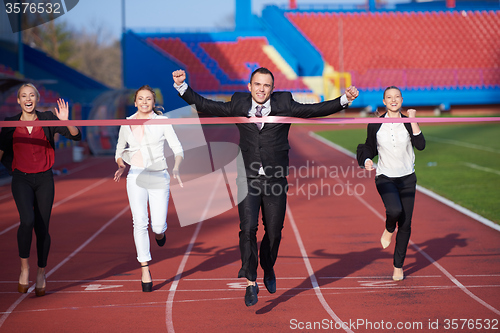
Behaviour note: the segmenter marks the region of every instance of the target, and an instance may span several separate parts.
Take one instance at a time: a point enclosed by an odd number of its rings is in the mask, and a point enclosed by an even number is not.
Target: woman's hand
[[[121,167],[119,167],[119,169],[115,172],[114,179],[115,182],[119,182],[122,175],[125,170],[125,166]]]
[[[409,118],[415,118],[416,116],[416,110],[414,109],[408,109],[407,112]]]
[[[175,163],[173,168],[172,171],[173,178],[177,180],[180,186],[183,187],[183,184],[181,180],[179,171],[181,162],[182,162],[184,156],[178,155],[176,156],[175,157]]]
[[[66,103],[63,99],[59,98],[57,101],[59,108],[55,107],[56,116],[61,120],[68,120],[69,118],[69,105],[67,101]]]
[[[59,108],[55,107],[56,116],[57,116],[59,120],[69,120],[69,106],[68,102],[66,102],[62,99],[60,97],[57,101]],[[79,129],[74,126],[67,126],[68,130],[70,131],[71,135],[75,136],[79,134]]]
[[[365,170],[366,170],[370,171],[376,169],[373,166],[373,161],[371,159],[367,159],[365,162]]]
[[[183,184],[180,177],[179,168],[174,167],[172,171],[173,177],[173,178],[177,180],[180,186],[183,187]]]
[[[419,125],[415,122],[412,122],[411,125],[413,133],[413,135],[419,135],[421,132]],[[416,110],[414,109],[409,109],[407,110],[408,118],[416,118]]]
[[[115,182],[119,182],[120,179],[125,170],[125,163],[124,163],[122,158],[118,158],[116,162],[118,165],[119,169],[115,172],[114,179]]]

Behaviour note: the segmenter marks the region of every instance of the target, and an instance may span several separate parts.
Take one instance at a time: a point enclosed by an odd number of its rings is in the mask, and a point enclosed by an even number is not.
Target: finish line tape
[[[222,117],[200,118],[183,118],[161,119],[126,119],[82,120],[59,120],[27,121],[0,121],[0,127],[11,127],[42,126],[46,127],[55,126],[109,126],[132,125],[142,125],[146,123],[149,125],[163,125],[167,124],[174,125],[224,124],[251,123],[279,123],[302,124],[358,124],[381,123],[409,123],[413,122],[424,123],[453,123],[486,122],[500,122],[500,117],[473,117],[439,118],[426,117],[418,118],[311,118],[307,119],[291,117],[270,116],[261,118],[253,117]]]

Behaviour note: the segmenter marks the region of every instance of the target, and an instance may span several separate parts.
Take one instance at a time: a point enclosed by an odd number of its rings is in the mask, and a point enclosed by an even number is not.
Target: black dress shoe
[[[141,281],[142,291],[145,292],[152,292],[153,283],[151,282],[146,283]]]
[[[162,247],[165,245],[166,241],[166,235],[164,234],[163,238],[159,239],[157,239],[155,238],[156,241],[159,246]]]
[[[143,282],[141,278],[141,284],[143,293],[144,292],[152,292],[153,282]],[[141,265],[141,267],[148,267],[148,264],[144,265]],[[152,279],[151,273],[150,272],[151,281]]]
[[[245,302],[245,304],[247,307],[252,306],[256,304],[258,300],[257,294],[259,293],[259,289],[257,283],[255,283],[255,286],[250,285],[246,287]]]
[[[274,294],[276,291],[276,278],[274,272],[275,271],[272,271],[268,273],[264,272],[264,280],[263,278],[264,284],[269,293]]]

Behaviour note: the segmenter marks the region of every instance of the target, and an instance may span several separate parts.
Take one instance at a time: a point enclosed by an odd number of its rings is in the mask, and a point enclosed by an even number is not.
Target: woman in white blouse
[[[182,185],[179,175],[179,167],[183,158],[183,150],[172,125],[121,125],[116,150],[115,158],[118,168],[113,179],[118,183],[125,169],[125,162],[131,166],[127,176],[127,192],[133,218],[134,239],[137,252],[137,259],[140,263],[142,268],[141,285],[144,292],[152,292],[152,278],[149,270],[148,263],[151,259],[148,226],[148,201],[150,206],[151,227],[158,245],[163,246],[166,240],[165,232],[167,228],[167,212],[169,197],[170,176],[167,171],[167,165],[164,152],[164,144],[166,140],[175,155],[175,162],[172,172],[174,178]],[[154,90],[146,84],[136,91],[134,101],[138,111],[126,119],[151,119],[166,118],[155,104],[157,99]]]
[[[411,232],[411,222],[414,205],[416,186],[416,177],[414,167],[415,156],[413,146],[422,151],[425,147],[425,140],[417,122],[397,123],[369,124],[367,128],[367,138],[365,144],[358,145],[357,156],[359,165],[367,170],[375,169],[372,159],[379,154],[376,172],[375,183],[386,210],[386,226],[380,241],[384,249],[390,245],[394,231],[398,226],[393,264],[394,268],[393,280],[400,281],[404,279],[403,266]],[[380,117],[389,118],[397,118],[406,117],[401,112],[403,98],[399,88],[392,86],[385,89],[383,101],[387,111]],[[407,112],[409,118],[415,118],[416,110],[408,108]]]

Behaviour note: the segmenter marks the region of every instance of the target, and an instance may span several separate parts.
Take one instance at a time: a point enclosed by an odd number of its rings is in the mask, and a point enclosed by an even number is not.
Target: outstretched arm
[[[359,93],[359,92],[355,86],[351,86],[346,89],[345,94],[349,103],[351,103],[358,97]]]
[[[177,70],[172,73],[173,78],[174,82],[174,87],[178,90],[180,97],[186,101],[190,105],[196,105],[196,111],[214,116],[227,117],[231,116],[230,102],[220,102],[207,99],[197,93],[187,85],[186,81],[186,74],[184,70]]]
[[[353,101],[358,97],[359,93],[356,87],[352,86],[347,88],[345,94],[333,100],[327,101],[322,102],[314,104],[303,104],[293,101],[292,102],[292,116],[302,118],[321,117],[330,115],[343,110]]]

